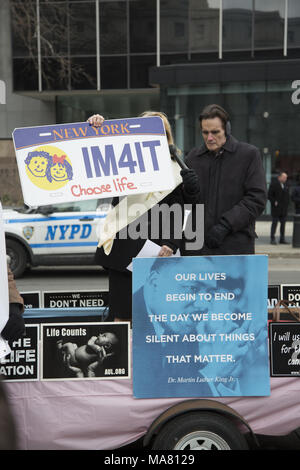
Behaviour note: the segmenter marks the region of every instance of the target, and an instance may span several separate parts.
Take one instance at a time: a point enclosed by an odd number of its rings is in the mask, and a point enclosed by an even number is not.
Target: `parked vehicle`
[[[273,446],[277,449],[300,449],[300,422],[299,405],[300,383],[299,377],[270,377],[271,395],[262,397],[241,397],[235,396],[205,399],[173,398],[137,399],[133,397],[131,379],[80,380],[34,381],[3,382],[7,393],[17,428],[18,440],[18,448],[26,450],[64,450],[107,450],[119,448],[141,440],[145,449],[160,450],[194,451],[199,450],[237,450],[256,449],[264,445]],[[36,323],[40,322],[33,310],[26,310],[24,316]],[[91,315],[100,315],[94,309]],[[67,315],[73,315],[69,309]],[[87,315],[89,309],[84,309]]]
[[[111,198],[107,199],[91,200],[57,204],[32,208],[23,208],[12,210],[3,210],[7,254],[10,259],[10,266],[15,278],[22,277],[27,267],[36,266],[63,265],[89,265],[94,264],[94,256],[98,238],[97,234],[110,207]]]
[[[49,450],[78,449],[83,450],[116,449],[143,438],[143,444],[147,449],[188,451],[201,450],[221,450],[258,448],[266,436],[283,446],[300,450],[300,432],[299,401],[300,383],[299,378],[271,378],[271,397],[232,397],[208,399],[165,398],[161,399],[133,399],[131,379],[123,379],[91,381],[21,382],[4,383],[17,427],[20,449],[45,449]]]

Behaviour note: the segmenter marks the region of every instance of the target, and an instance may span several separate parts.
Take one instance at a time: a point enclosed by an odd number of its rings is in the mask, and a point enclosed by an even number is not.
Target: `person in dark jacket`
[[[8,283],[9,299],[9,316],[8,320],[6,324],[1,332],[1,336],[6,340],[10,342],[14,341],[23,336],[25,332],[25,325],[23,316],[24,308],[24,301],[19,292],[16,285],[13,274],[8,265],[7,268]]]
[[[194,251],[187,249],[185,255],[231,255],[254,254],[255,248],[255,221],[265,208],[267,197],[266,180],[261,157],[258,149],[252,145],[238,141],[231,135],[229,115],[222,107],[213,104],[205,107],[199,118],[204,144],[199,148],[192,149],[188,154],[185,161],[187,166],[195,170],[199,178],[200,190],[200,197],[198,202],[204,204],[204,245],[202,249]]]
[[[285,244],[289,243],[285,240],[285,229],[286,219],[288,211],[289,197],[289,190],[287,185],[287,181],[288,175],[284,172],[280,172],[277,177],[277,178],[272,181],[269,187],[268,198],[271,203],[271,212],[272,220],[270,238],[270,244],[277,244],[275,237],[278,221],[280,224],[280,243]]]
[[[298,174],[297,179],[297,183],[292,192],[291,198],[294,203],[295,208],[295,212],[296,214],[300,214],[300,174]]]

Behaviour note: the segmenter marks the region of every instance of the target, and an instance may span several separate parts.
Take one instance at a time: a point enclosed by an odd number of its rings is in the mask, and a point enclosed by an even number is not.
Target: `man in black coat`
[[[293,190],[291,198],[294,203],[295,208],[295,212],[296,214],[300,214],[300,174],[298,174],[297,179],[297,183]]]
[[[286,172],[280,172],[276,179],[273,180],[269,186],[268,197],[271,203],[271,210],[272,220],[270,237],[271,239],[271,244],[277,244],[275,239],[275,235],[278,222],[280,223],[280,243],[285,244],[289,243],[285,239],[285,227],[289,201],[289,190],[287,184],[286,184],[288,176]]]
[[[254,254],[255,248],[255,221],[264,210],[267,199],[267,195],[265,175],[259,150],[255,147],[247,143],[237,141],[230,133],[230,125],[228,113],[218,105],[209,105],[204,109],[199,118],[204,144],[199,148],[193,148],[186,157],[186,165],[195,170],[198,176],[200,185],[200,196],[199,203],[204,204],[204,245],[202,249],[193,251],[192,244],[186,243],[186,255],[229,255]]]

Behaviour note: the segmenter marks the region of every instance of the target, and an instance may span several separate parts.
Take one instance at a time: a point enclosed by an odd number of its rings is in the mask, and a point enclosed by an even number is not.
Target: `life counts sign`
[[[106,121],[99,129],[86,123],[79,123],[14,129],[13,136],[21,184],[25,203],[30,206],[41,205],[82,200],[104,198],[172,189],[174,185],[170,154],[163,121],[160,117],[146,117]]]

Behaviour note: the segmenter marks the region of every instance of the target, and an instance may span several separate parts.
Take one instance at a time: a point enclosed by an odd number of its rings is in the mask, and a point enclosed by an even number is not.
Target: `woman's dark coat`
[[[106,255],[102,247],[96,249],[95,263],[108,268],[109,278],[109,298],[110,320],[115,317],[130,320],[132,315],[131,301],[132,289],[132,275],[130,271],[125,268],[132,262],[132,258],[136,257],[148,239],[161,246],[166,245],[170,247],[174,254],[178,249],[182,250],[183,237],[181,231],[179,237],[173,229],[172,219],[170,222],[170,236],[166,237],[164,231],[166,227],[166,221],[161,215],[158,225],[159,238],[151,239],[151,214],[164,204],[170,207],[174,204],[181,206],[181,219],[178,224],[183,227],[184,215],[184,203],[191,204],[197,200],[198,194],[194,196],[190,196],[185,192],[182,183],[155,206],[134,222],[117,233],[110,254]],[[148,238],[144,239],[139,238],[134,240],[126,236],[133,223],[137,225],[140,221],[148,226]],[[118,204],[118,198],[113,199],[113,205]],[[135,231],[139,231],[138,226]]]
[[[199,178],[200,186],[200,195],[199,202],[204,204],[204,245],[202,249],[195,252],[186,250],[185,255],[219,255],[250,254],[254,253],[255,227],[255,221],[264,210],[267,199],[266,180],[261,157],[258,149],[252,145],[237,141],[234,137],[229,136],[221,151],[217,156],[209,151],[205,145],[197,149],[193,149],[186,157],[186,164],[195,170]],[[210,229],[222,220],[231,228],[230,233],[225,238],[219,248],[208,248],[205,244],[205,239]]]

